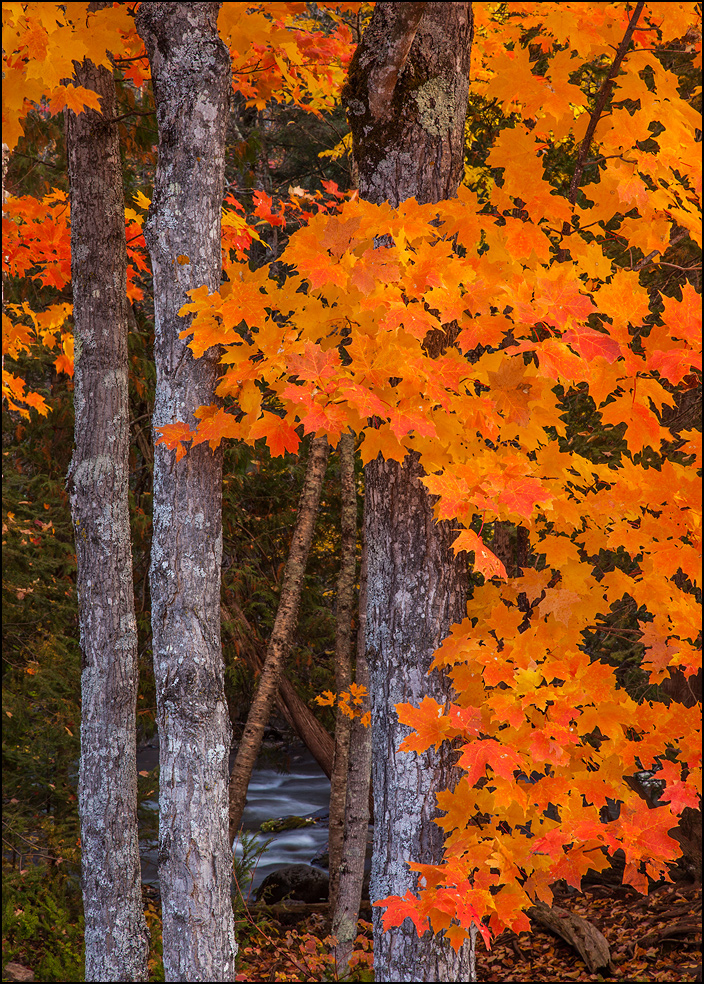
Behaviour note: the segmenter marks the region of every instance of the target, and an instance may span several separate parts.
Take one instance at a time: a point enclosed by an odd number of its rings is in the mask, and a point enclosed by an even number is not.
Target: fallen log
[[[550,906],[540,901],[527,910],[528,916],[535,922],[562,938],[579,953],[591,973],[596,973],[599,968],[606,967],[612,968],[609,945],[602,933],[589,921],[558,906]]]

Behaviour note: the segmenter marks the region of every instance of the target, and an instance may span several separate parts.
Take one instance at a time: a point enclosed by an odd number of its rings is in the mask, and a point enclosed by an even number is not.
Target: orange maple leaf
[[[463,550],[474,553],[475,557],[474,566],[476,570],[487,578],[499,577],[505,579],[507,575],[505,567],[496,555],[487,548],[479,536],[471,530],[462,530],[453,543],[453,549],[457,553]]]
[[[262,415],[251,427],[248,438],[251,442],[264,436],[272,455],[276,457],[281,456],[287,451],[294,453],[298,451],[300,440],[298,433],[287,421],[268,411],[264,411]]]
[[[425,697],[419,707],[406,703],[401,703],[394,705],[398,715],[399,722],[414,729],[413,733],[405,738],[399,746],[399,751],[414,751],[419,753],[427,750],[431,745],[438,746],[448,737],[448,731],[454,731],[450,717],[444,713],[444,707],[429,697]]]

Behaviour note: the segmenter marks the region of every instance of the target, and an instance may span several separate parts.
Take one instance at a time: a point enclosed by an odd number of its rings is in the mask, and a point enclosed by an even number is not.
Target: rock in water
[[[304,864],[292,864],[283,867],[267,876],[257,890],[256,900],[273,903],[288,898],[309,903],[327,901],[329,889],[329,877],[326,871]]]

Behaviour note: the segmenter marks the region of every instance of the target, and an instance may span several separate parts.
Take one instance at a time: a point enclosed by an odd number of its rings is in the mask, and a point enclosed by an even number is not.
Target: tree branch
[[[377,118],[385,116],[390,106],[398,78],[407,60],[419,24],[427,4],[426,2],[411,2],[400,4],[393,4],[394,16],[389,19],[392,28],[385,38],[386,46],[369,74],[369,107],[373,116]]]
[[[613,63],[607,77],[602,84],[586,133],[579,151],[577,162],[574,174],[570,184],[569,198],[570,204],[575,205],[580,180],[583,174],[586,158],[597,126],[604,108],[612,90],[614,82],[626,53],[639,18],[644,6],[644,0],[639,0],[618,49]]]

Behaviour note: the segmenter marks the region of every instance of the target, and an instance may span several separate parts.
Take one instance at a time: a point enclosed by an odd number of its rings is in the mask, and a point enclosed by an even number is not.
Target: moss
[[[441,76],[430,79],[416,90],[415,99],[418,109],[418,120],[423,129],[432,136],[440,138],[452,129],[455,119],[455,101],[445,80]]]
[[[370,113],[368,84],[371,65],[362,67],[358,47],[350,64],[347,81],[342,91],[342,99],[347,108],[348,120],[353,135],[353,152],[358,165],[366,171],[372,171],[387,157],[390,149],[395,152],[405,144],[404,136],[409,123],[420,124],[431,136],[438,136],[449,128],[455,104],[450,101],[446,86],[440,76],[430,77],[414,59],[412,52],[397,80],[389,112],[384,119],[378,120]],[[437,109],[442,108],[440,117]]]
[[[277,833],[289,830],[302,828],[314,825],[315,821],[311,818],[303,818],[295,816],[291,816],[286,818],[264,821],[261,825],[260,830],[264,833]]]

